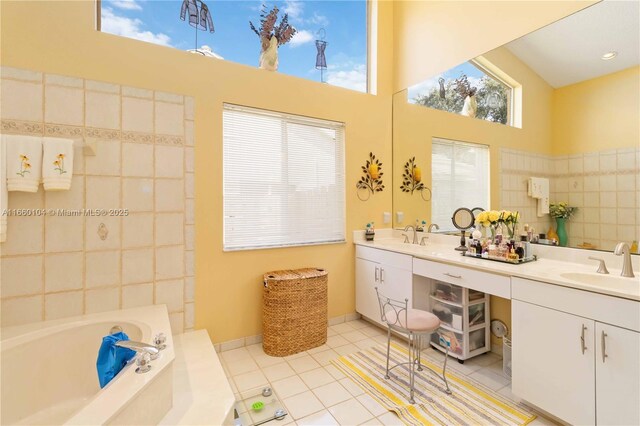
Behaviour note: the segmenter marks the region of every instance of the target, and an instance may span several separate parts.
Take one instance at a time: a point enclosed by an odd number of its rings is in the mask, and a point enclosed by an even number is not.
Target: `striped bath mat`
[[[394,411],[405,424],[412,425],[526,425],[537,417],[524,406],[514,403],[481,385],[447,371],[447,378],[452,394],[447,396],[443,391],[442,379],[425,370],[416,374],[416,391],[415,396],[416,404],[411,405],[407,402],[409,377],[407,365],[397,367],[390,371],[390,379],[384,379],[386,364],[386,345],[380,345],[347,356],[343,356],[333,361],[334,365],[360,386],[370,395],[390,411]],[[408,349],[392,342],[390,356],[390,367],[399,362],[406,362],[408,357]],[[441,374],[442,368],[423,356],[422,363]]]

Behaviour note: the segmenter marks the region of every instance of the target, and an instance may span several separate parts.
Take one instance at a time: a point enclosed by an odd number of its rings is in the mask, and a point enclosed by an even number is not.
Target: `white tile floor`
[[[389,412],[331,364],[331,360],[382,343],[386,344],[386,331],[363,320],[357,320],[329,326],[327,344],[302,353],[286,357],[272,357],[264,354],[261,343],[220,353],[222,364],[238,400],[250,391],[267,386],[272,387],[283,403],[290,415],[283,421],[266,423],[270,425],[402,425],[395,413]],[[502,372],[502,359],[494,354],[488,353],[466,361],[462,365],[451,358],[448,367],[485,385],[506,397],[518,401],[511,391],[510,381]],[[423,351],[425,355],[439,362],[443,362],[443,354],[429,347]],[[236,406],[244,425],[248,423],[246,409],[240,404]],[[551,425],[556,423],[540,416],[531,425]]]

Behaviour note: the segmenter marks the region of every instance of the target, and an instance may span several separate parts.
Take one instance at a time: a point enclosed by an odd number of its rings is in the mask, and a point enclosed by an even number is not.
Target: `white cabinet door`
[[[380,267],[378,263],[363,259],[355,258],[356,268],[355,274],[356,276],[356,311],[366,317],[380,323],[380,311],[375,289],[376,286],[380,287],[379,279]]]
[[[618,327],[596,322],[596,409],[598,425],[640,425],[640,333]]]
[[[595,321],[513,299],[512,306],[512,392],[527,401],[572,424],[583,425],[595,423],[595,349]]]
[[[412,298],[413,294],[412,287],[412,272],[386,264],[380,264],[380,284],[379,289],[384,295],[393,299],[401,301],[408,299],[408,307],[412,308]]]

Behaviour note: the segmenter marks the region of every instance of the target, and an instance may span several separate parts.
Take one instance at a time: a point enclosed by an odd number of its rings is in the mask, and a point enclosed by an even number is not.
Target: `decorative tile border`
[[[117,130],[111,129],[94,128],[87,127],[85,130],[85,136],[98,139],[107,139],[116,140],[121,138],[121,132]]]
[[[3,119],[1,122],[1,126],[3,133],[12,134],[22,134],[29,135],[42,136],[44,132],[43,123],[26,121],[12,120],[7,120]]]
[[[606,171],[581,172],[575,173],[541,173],[528,170],[502,169],[500,173],[508,175],[513,175],[534,174],[539,177],[556,178],[562,178],[583,177],[592,176],[623,175],[631,175],[640,173],[640,168],[635,168],[633,169],[622,169]]]
[[[49,124],[45,123],[45,132],[44,132],[46,136],[58,136],[76,138],[83,138],[84,134],[83,128],[78,126],[71,126],[55,124]]]
[[[184,145],[184,138],[183,136],[161,135],[155,135],[155,144],[172,145],[180,146]]]
[[[115,140],[121,140],[125,142],[151,144],[155,143],[164,145],[181,146],[185,146],[185,137],[181,136],[167,135],[155,135],[152,133],[148,133],[125,131],[110,129],[74,126],[50,123],[43,123],[27,121],[2,119],[1,124],[2,132],[8,134],[18,134],[38,136],[54,136],[74,138],[81,138],[85,137],[98,139]]]
[[[121,138],[123,142],[143,143],[146,144],[153,144],[155,139],[153,134],[127,131],[123,131]]]

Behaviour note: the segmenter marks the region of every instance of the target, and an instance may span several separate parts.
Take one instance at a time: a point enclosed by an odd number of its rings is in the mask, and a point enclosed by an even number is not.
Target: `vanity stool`
[[[421,352],[423,340],[438,330],[440,323],[439,317],[429,312],[408,307],[408,298],[403,301],[394,300],[379,293],[377,286],[375,288],[380,307],[381,319],[387,326],[387,355],[385,379],[390,379],[389,373],[392,369],[402,365],[408,365],[409,373],[409,403],[414,405],[415,381],[416,371],[423,371],[423,367],[443,380],[444,384],[443,393],[451,394],[446,377],[446,369],[450,342],[443,336],[439,337],[446,349],[443,367],[442,376],[430,368],[421,364]],[[390,343],[392,331],[405,335],[408,339],[409,361],[397,364],[389,368],[390,358]]]

